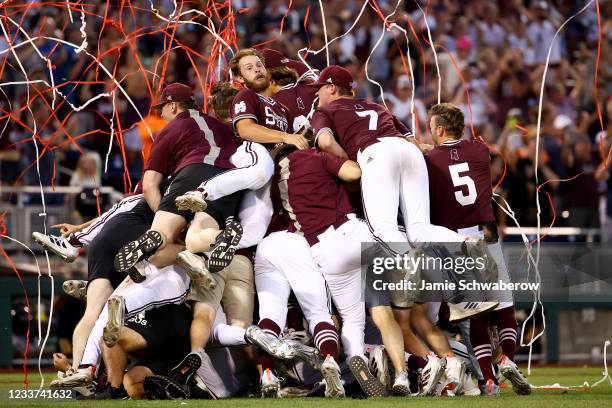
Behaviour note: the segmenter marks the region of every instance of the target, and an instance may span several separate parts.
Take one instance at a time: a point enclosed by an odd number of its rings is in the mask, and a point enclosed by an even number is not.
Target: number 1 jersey
[[[453,230],[475,226],[483,223],[495,221],[492,205],[492,189],[490,159],[488,147],[484,143],[465,140],[446,141],[425,155],[428,169],[430,192],[430,216],[432,224],[443,226]]]

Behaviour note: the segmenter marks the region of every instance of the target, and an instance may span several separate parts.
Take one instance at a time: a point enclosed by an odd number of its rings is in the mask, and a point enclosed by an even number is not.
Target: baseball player
[[[426,158],[430,180],[430,189],[432,200],[431,215],[434,223],[448,227],[467,237],[485,238],[490,253],[497,265],[500,280],[510,281],[507,268],[503,257],[492,206],[492,191],[489,148],[481,141],[470,141],[462,139],[464,127],[464,116],[460,108],[448,103],[442,103],[432,107],[430,111],[430,126],[435,148],[427,153]],[[492,350],[488,328],[489,324],[497,325],[504,354],[500,366],[500,371],[513,385],[514,390],[519,394],[529,394],[532,388],[513,361],[516,344],[517,323],[514,314],[512,291],[504,291],[493,294],[500,303],[489,315],[480,314],[471,318],[470,325],[470,339],[486,382],[486,394],[498,393],[497,379],[493,371],[491,362]]]
[[[175,83],[164,88],[157,103],[152,108],[161,110],[161,115],[168,123],[154,141],[149,160],[142,181],[144,198],[155,213],[150,230],[134,241],[124,246],[115,257],[115,268],[121,272],[128,272],[135,282],[142,282],[146,277],[141,275],[138,268],[133,268],[139,261],[150,258],[177,240],[178,235],[188,222],[192,221],[191,229],[209,229],[216,247],[210,254],[209,263],[227,265],[231,260],[235,246],[240,239],[241,229],[239,223],[230,218],[236,212],[240,193],[220,198],[210,205],[205,212],[200,212],[195,215],[189,211],[181,211],[174,202],[177,197],[195,188],[203,181],[233,167],[228,158],[237,150],[232,132],[222,123],[210,116],[201,113],[195,102],[192,90],[186,85]],[[170,175],[173,179],[166,193],[162,198],[158,188],[163,178]],[[226,228],[222,231],[218,230],[222,226]]]

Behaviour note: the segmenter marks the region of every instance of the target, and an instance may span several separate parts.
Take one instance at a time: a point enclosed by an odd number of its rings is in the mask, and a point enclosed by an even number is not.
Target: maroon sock
[[[258,327],[259,327],[267,334],[271,335],[275,337],[279,337],[281,330],[279,326],[275,322],[270,319],[264,318],[258,323]],[[263,371],[269,369],[274,372],[274,368],[275,366],[273,357],[267,353],[259,349],[258,352],[257,363],[261,365]]]
[[[314,329],[314,340],[316,346],[324,357],[330,355],[338,362],[339,355],[338,346],[338,332],[333,324],[326,322],[319,322]]]
[[[470,341],[474,350],[476,358],[483,374],[485,381],[491,379],[496,381],[492,365],[492,347],[488,332],[488,325],[487,318],[480,315],[470,319]]]
[[[418,370],[423,368],[426,366],[427,362],[424,358],[416,356],[411,354],[408,358],[407,362],[407,366],[409,371],[418,371]]]
[[[304,317],[301,309],[297,301],[294,296],[290,296],[288,303],[287,321],[286,324],[288,329],[292,329],[296,331],[303,331],[304,329],[303,320],[304,322]]]
[[[513,306],[511,306],[492,313],[498,328],[500,345],[505,355],[513,361],[516,348],[517,326],[518,327],[515,316],[515,311]]]
[[[68,241],[70,244],[71,245],[78,248],[82,248],[83,246],[83,245],[74,235],[70,235]]]

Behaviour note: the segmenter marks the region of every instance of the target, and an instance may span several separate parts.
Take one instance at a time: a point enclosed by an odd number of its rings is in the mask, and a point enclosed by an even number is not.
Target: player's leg
[[[123,385],[129,397],[134,400],[137,399],[144,399],[146,396],[146,392],[143,385],[145,378],[154,375],[150,368],[143,366],[138,365],[130,368],[125,374],[123,380]]]
[[[406,365],[404,355],[404,349],[403,336],[401,328],[394,316],[390,305],[374,305],[370,307],[370,313],[375,324],[380,331],[383,343],[393,366],[396,379],[403,377],[406,372]],[[405,390],[401,393],[406,395],[408,391]]]
[[[271,184],[269,181],[265,186],[257,190],[249,190],[245,192],[240,204],[239,215],[239,219],[243,229],[243,234],[238,247],[241,248],[248,248],[257,245],[264,237],[269,225],[273,211],[270,195],[270,190]]]
[[[221,302],[229,325],[236,326],[246,329],[252,324],[254,307],[254,300],[255,290],[254,285],[253,266],[249,259],[242,255],[236,255],[228,267],[225,288]]]
[[[110,385],[110,399],[116,398],[119,394],[127,363],[126,353],[147,348],[147,342],[143,336],[130,328],[123,327],[120,332],[117,344],[113,347],[109,347],[103,344],[101,346],[102,356],[106,367],[108,382]]]
[[[209,252],[213,246],[217,237],[221,231],[216,220],[208,214],[204,212],[199,212],[194,215],[194,219],[189,227],[185,238],[186,250],[187,250],[195,254]]]

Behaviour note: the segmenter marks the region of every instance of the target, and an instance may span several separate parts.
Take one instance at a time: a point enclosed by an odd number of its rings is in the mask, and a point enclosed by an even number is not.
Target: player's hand
[[[57,224],[50,226],[53,228],[59,228],[60,232],[63,237],[67,237],[72,234],[80,231],[81,230],[78,226],[66,223],[60,223],[62,224]]]
[[[287,134],[284,139],[284,143],[293,145],[297,147],[297,148],[301,150],[305,150],[310,148],[309,143],[307,139],[301,135],[295,134]]]
[[[53,363],[55,368],[61,371],[67,372],[70,368],[69,360],[68,359],[64,354],[60,353],[54,353],[53,356]]]

